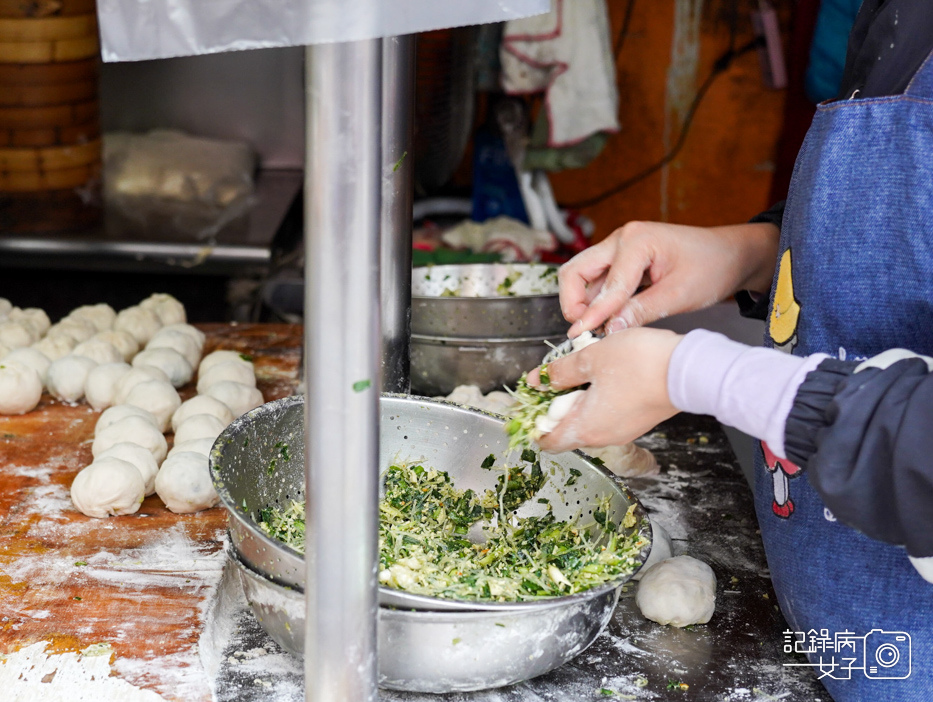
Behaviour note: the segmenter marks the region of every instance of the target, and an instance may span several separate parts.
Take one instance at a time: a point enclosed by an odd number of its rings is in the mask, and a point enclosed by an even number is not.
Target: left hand
[[[549,387],[560,390],[590,383],[590,387],[581,395],[568,414],[555,429],[538,440],[540,448],[552,454],[586,446],[596,447],[627,444],[678,412],[670,402],[667,386],[667,374],[671,355],[682,337],[670,331],[648,328],[632,328],[612,334],[601,341],[548,365]],[[529,373],[528,382],[533,385],[540,385],[539,370]]]

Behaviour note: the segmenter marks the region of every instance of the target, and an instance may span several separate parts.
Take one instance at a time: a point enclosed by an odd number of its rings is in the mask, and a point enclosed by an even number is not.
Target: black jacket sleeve
[[[735,298],[742,316],[755,319],[766,319],[770,296],[753,294],[748,291],[740,291],[736,293]],[[780,201],[769,209],[752,218],[749,223],[771,223],[781,229],[785,205],[785,201]]]
[[[854,374],[857,363],[828,359],[807,376],[798,391],[785,428],[785,442],[788,458],[808,470],[810,481],[837,519],[874,539],[905,546],[909,555],[918,558],[933,556],[933,375],[921,358],[908,358],[882,369],[870,367]]]

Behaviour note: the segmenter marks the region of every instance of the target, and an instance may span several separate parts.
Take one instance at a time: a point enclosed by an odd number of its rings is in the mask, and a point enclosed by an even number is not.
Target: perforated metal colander
[[[234,421],[217,439],[210,458],[215,487],[230,515],[229,526],[233,546],[247,566],[280,584],[303,591],[305,583],[304,556],[265,534],[257,523],[260,510],[271,507],[287,508],[295,500],[304,500],[303,396],[296,396],[265,404]],[[494,453],[498,464],[519,465],[519,452],[509,452],[502,417],[449,403],[410,396],[384,395],[380,401],[380,472],[393,463],[419,461],[425,466],[448,472],[457,489],[472,489],[478,493],[494,487],[497,473],[480,468],[485,458]],[[630,506],[635,504],[636,529],[647,544],[640,555],[639,566],[648,555],[651,535],[646,513],[634,496],[607,471],[576,451],[554,456],[542,455],[541,467],[549,478],[537,496],[549,500],[554,516],[560,520],[592,522],[593,510],[609,497],[608,518],[620,524]],[[384,587],[380,589],[380,604],[412,609],[429,610],[529,610],[543,605],[539,602],[481,603],[426,597]],[[558,599],[570,605],[618,589],[630,575],[588,591]],[[547,506],[531,499],[515,512],[519,517],[545,514]],[[573,481],[571,470],[580,471]]]

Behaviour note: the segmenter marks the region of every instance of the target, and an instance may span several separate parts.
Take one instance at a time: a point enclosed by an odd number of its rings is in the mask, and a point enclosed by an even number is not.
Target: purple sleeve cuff
[[[828,356],[820,354],[800,358],[777,350],[749,346],[735,342],[720,334],[698,328],[687,334],[673,351],[668,372],[668,390],[672,404],[681,411],[714,416],[722,423],[736,428],[766,442],[776,456],[786,458],[784,442],[785,425],[798,389],[808,373]]]

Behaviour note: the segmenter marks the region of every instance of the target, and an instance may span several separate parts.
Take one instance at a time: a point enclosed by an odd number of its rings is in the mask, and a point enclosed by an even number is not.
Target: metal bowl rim
[[[451,345],[460,343],[467,345],[485,344],[490,345],[517,345],[538,344],[548,341],[562,341],[566,339],[566,334],[551,334],[535,336],[517,337],[464,337],[431,335],[411,333],[411,340],[419,342],[437,345]]]
[[[417,602],[441,601],[484,608],[476,611],[520,611],[556,607],[594,598],[625,585],[644,565],[652,548],[651,529],[646,509],[630,489],[605,467],[593,462],[591,457],[579,450],[571,451],[599,472],[631,503],[635,505],[636,530],[648,544],[640,555],[641,561],[634,570],[627,574],[600,586],[577,593],[528,601],[493,602],[460,600],[419,595],[402,590],[380,586],[378,590],[391,592],[395,596],[408,597]],[[230,431],[248,423],[254,415],[263,415],[299,403],[304,404],[305,396],[297,394],[264,404],[238,417],[221,434],[210,451],[209,462],[212,481],[223,506],[239,525],[246,528],[252,536],[258,538],[268,547],[304,559],[304,555],[280,541],[267,535],[251,517],[242,513],[240,506],[235,504],[219,475],[219,464],[222,450],[221,439]],[[469,406],[423,396],[394,393],[381,393],[380,398],[446,406],[470,414],[477,414],[504,422],[502,415]],[[263,577],[273,582],[279,582],[263,572]],[[282,585],[291,589],[300,590],[297,586]],[[251,567],[261,570],[257,564],[250,563]]]

